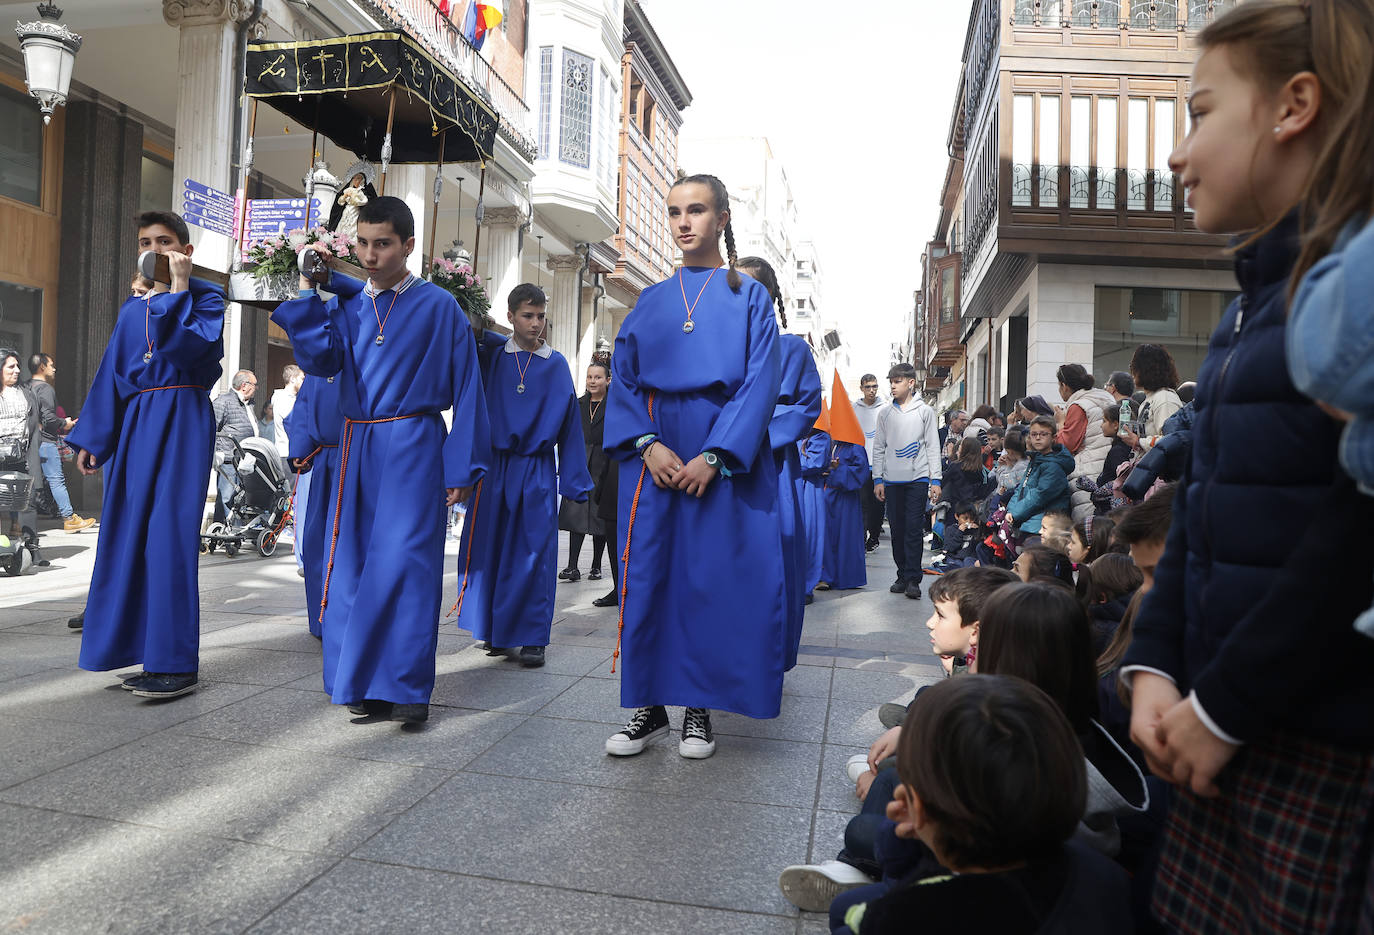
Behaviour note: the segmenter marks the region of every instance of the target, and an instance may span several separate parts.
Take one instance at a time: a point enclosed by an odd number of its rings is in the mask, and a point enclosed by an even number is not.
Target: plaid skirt
[[[1167,930],[1188,933],[1374,933],[1374,896],[1370,896],[1374,806],[1374,752],[1345,749],[1285,732],[1242,749],[1217,780],[1222,794],[1214,799],[1199,798],[1186,789],[1176,789],[1166,829],[1153,894],[1153,910]]]

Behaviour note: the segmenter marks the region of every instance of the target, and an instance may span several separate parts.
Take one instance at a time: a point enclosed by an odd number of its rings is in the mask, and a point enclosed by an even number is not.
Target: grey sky
[[[684,136],[765,135],[787,171],[802,221],[817,244],[824,275],[824,314],[840,323],[857,368],[881,372],[920,279],[919,255],[937,220],[939,191],[947,164],[946,141],[970,4],[967,0],[922,0],[836,3],[813,0],[744,0],[715,4],[668,0],[640,1],[695,97],[682,127]],[[856,383],[859,373],[845,374],[846,383]]]

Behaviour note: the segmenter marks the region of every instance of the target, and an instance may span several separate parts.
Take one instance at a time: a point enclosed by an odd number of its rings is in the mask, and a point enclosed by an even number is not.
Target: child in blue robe
[[[460,592],[458,625],[487,643],[491,655],[504,654],[506,647],[520,647],[519,660],[526,667],[543,666],[553,618],[558,552],[558,496],[584,503],[593,487],[587,467],[578,401],[567,360],[544,341],[546,295],[536,285],[525,283],[514,288],[508,297],[509,317],[515,332],[509,339],[487,331],[478,347],[492,437],[493,462],[467,512],[459,558]]]
[[[473,335],[463,312],[449,292],[408,274],[404,262],[414,247],[414,217],[403,201],[385,195],[360,207],[357,254],[372,277],[362,292],[325,301],[302,279],[303,296],[280,305],[271,317],[289,333],[299,366],[311,375],[336,378],[344,424],[340,431],[339,476],[331,493],[339,506],[330,524],[322,598],[324,684],[334,703],[350,705],[351,712],[417,724],[426,720],[434,682],[446,522],[445,506],[464,500],[490,465],[490,436]],[[441,413],[452,406],[454,419],[447,433]],[[321,243],[306,248],[329,252]]]
[[[800,474],[799,499],[803,520],[803,529],[806,545],[806,570],[803,585],[805,594],[811,594],[822,579],[826,526],[826,513],[824,491],[832,444],[828,433],[829,417],[828,407],[824,407],[811,434],[799,444],[800,452],[799,460]]]
[[[826,479],[824,494],[825,508],[825,545],[821,578],[836,590],[866,587],[865,536],[860,492],[871,473],[864,445],[845,442],[833,442],[830,470]]]
[[[824,492],[825,528],[821,578],[836,590],[859,588],[866,586],[866,536],[863,513],[862,491],[871,474],[865,443],[865,435],[837,369],[832,386],[829,435],[831,441]]]
[[[778,474],[779,506],[784,564],[784,593],[787,604],[787,633],[785,670],[795,667],[804,619],[804,607],[809,602],[810,592],[805,588],[810,559],[799,493],[801,474],[797,442],[804,438],[821,412],[821,383],[809,345],[798,335],[782,334],[780,338],[781,383],[769,430],[769,440]],[[740,271],[760,281],[773,297],[783,328],[787,322],[784,303],[773,268],[760,257],[744,257],[736,264]]]
[[[301,484],[309,484],[313,493],[302,506],[299,495],[293,508],[305,511],[298,517],[297,532],[303,563],[309,633],[321,638],[321,599],[332,525],[339,466],[339,439],[344,419],[339,406],[339,381],[337,377],[322,377],[307,375],[298,393],[295,405],[284,422],[289,441],[288,457],[293,468],[299,472],[298,492]]]
[[[207,391],[219,379],[225,294],[218,286],[189,277],[192,247],[185,221],[169,212],[147,212],[138,218],[139,248],[168,255],[172,284],[124,301],[77,424],[66,440],[77,452],[77,465],[85,476],[104,468],[104,486],[98,547],[89,590],[79,661],[81,669],[105,671],[142,663],[145,671],[123,681],[122,687],[141,697],[172,698],[192,692],[198,683],[199,613],[198,570],[201,518],[211,469],[215,428]]]
[[[621,681],[621,705],[637,709],[624,729],[606,740],[607,753],[631,756],[668,731],[666,704],[687,706],[678,753],[689,758],[707,758],[716,750],[708,709],[717,708],[757,718],[775,718],[780,711],[786,623],[776,467],[766,438],[780,387],[778,334],[771,297],[760,283],[737,273],[725,186],[711,175],[680,179],[668,192],[668,217],[685,265],[671,278],[644,290],[617,336],[603,441],[609,456],[625,463],[619,485],[618,542],[623,544],[621,619],[624,666]],[[723,230],[731,265],[722,271],[718,242]]]

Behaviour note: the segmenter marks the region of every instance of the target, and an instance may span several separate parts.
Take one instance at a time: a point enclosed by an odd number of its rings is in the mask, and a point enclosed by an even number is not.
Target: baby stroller
[[[209,554],[220,548],[230,557],[237,555],[247,540],[264,558],[275,553],[279,531],[287,524],[292,498],[292,480],[283,467],[274,442],[260,437],[248,437],[236,442],[232,463],[237,473],[233,495],[224,507],[226,522],[213,522],[201,536],[200,553]],[[228,478],[228,470],[221,464],[215,468]]]
[[[32,566],[41,562],[38,549],[36,531],[24,525],[20,539],[9,538],[5,529],[0,528],[0,567],[8,576],[19,576]],[[33,478],[30,474],[12,471],[0,471],[0,516],[6,516],[10,511],[22,513],[28,509],[33,487]]]

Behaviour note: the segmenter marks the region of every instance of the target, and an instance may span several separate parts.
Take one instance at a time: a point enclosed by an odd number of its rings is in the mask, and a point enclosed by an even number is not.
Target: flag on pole
[[[476,49],[480,50],[484,42],[486,33],[499,25],[503,18],[501,12],[495,7],[472,0],[468,6],[462,30],[463,34]]]

